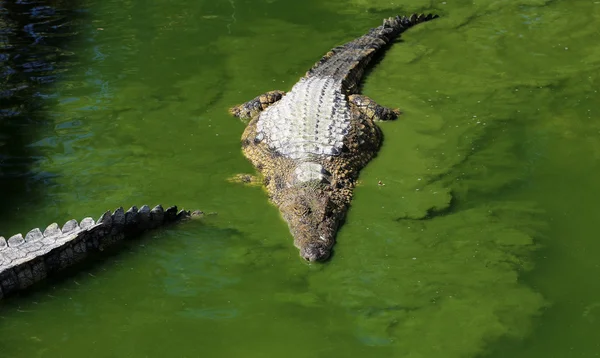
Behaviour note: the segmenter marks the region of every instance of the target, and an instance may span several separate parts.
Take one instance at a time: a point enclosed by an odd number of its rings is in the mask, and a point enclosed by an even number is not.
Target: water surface
[[[27,113],[3,112],[0,151],[18,171],[1,165],[3,183],[1,231],[4,235],[121,206],[163,203],[218,213],[207,220],[149,234],[100,260],[22,296],[3,302],[0,308],[0,349],[5,357],[194,357],[198,356],[381,357],[594,357],[600,352],[597,336],[600,331],[599,242],[595,240],[600,150],[600,127],[597,123],[600,52],[595,44],[600,5],[592,1],[350,1],[160,1],[107,1],[20,3],[19,8],[3,8],[1,21],[4,50],[20,80],[5,74],[4,88],[32,88],[23,94],[5,93],[3,108],[27,108]],[[382,124],[386,142],[377,158],[363,171],[346,224],[340,230],[333,260],[324,265],[306,265],[299,259],[286,226],[261,189],[229,183],[227,177],[254,171],[243,157],[238,142],[245,125],[227,114],[227,108],[271,89],[287,90],[329,49],[362,34],[388,16],[418,11],[437,12],[442,18],[410,30],[367,75],[362,91],[382,104],[403,108],[402,120]],[[35,60],[17,62],[22,51],[35,51],[50,79],[36,82],[28,66]],[[56,23],[38,19],[46,5],[57,15]]]

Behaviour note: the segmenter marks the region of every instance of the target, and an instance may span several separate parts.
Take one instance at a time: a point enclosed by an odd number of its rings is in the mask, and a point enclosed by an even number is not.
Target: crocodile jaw
[[[331,198],[329,193],[316,183],[310,183],[314,185],[299,185],[288,188],[282,193],[279,207],[283,217],[286,221],[294,238],[294,245],[299,249],[301,257],[310,262],[325,261],[330,257],[332,248],[335,242],[335,235],[339,224],[340,210],[336,206]]]
[[[300,248],[300,256],[304,259],[309,262],[326,261],[330,256],[331,252],[331,248],[328,247],[317,242],[318,243],[310,243]]]
[[[318,222],[317,215],[308,214],[301,217],[296,217],[296,220],[287,220],[291,232],[294,238],[294,244],[299,250],[300,257],[309,262],[325,261],[330,257],[335,241],[335,234],[338,224],[332,219]]]

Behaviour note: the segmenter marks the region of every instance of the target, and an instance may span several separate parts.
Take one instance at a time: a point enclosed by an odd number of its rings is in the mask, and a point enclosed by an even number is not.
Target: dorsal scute
[[[305,161],[298,164],[294,170],[293,175],[293,179],[290,184],[295,185],[313,181],[320,182],[330,182],[330,175],[320,163]]]
[[[273,150],[284,156],[294,159],[302,159],[314,157],[337,155],[341,152],[344,138],[350,128],[350,111],[346,97],[342,92],[341,81],[326,77],[312,77],[310,78],[303,78],[277,103],[268,108],[260,115],[257,125],[257,134],[264,136],[265,143]]]

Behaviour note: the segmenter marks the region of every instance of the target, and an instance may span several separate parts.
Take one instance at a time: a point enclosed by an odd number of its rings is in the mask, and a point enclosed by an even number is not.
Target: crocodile
[[[79,223],[74,219],[67,221],[61,228],[55,223],[48,226],[43,232],[38,228],[29,231],[26,235],[16,234],[7,239],[0,236],[0,299],[32,285],[83,260],[91,254],[105,249],[125,239],[133,238],[147,231],[185,220],[202,217],[202,212],[181,210],[178,213],[176,205],[164,210],[160,204],[151,209],[145,204],[139,209],[134,206],[125,212],[122,206],[113,212],[109,211],[104,212],[96,222],[90,217],[82,219]]]
[[[358,93],[360,82],[366,68],[375,55],[383,51],[404,31],[415,25],[439,17],[432,14],[414,14],[384,19],[382,25],[372,29],[366,34],[328,52],[296,83],[288,93],[278,90],[270,91],[229,109],[230,114],[247,122],[241,141],[243,154],[257,170],[271,202],[278,207],[282,217],[287,223],[301,257],[310,262],[325,261],[330,257],[338,229],[344,220],[349,207],[360,170],[378,153],[384,136],[375,121],[396,120],[401,110],[384,107],[368,97]]]

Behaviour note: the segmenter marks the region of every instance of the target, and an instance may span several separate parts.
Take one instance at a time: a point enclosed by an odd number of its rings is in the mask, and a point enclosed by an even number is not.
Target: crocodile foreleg
[[[285,94],[285,92],[277,90],[273,90],[275,91],[270,91],[258,96],[253,99],[249,101],[234,107],[230,108],[229,112],[236,117],[245,120],[251,119],[267,108],[281,99]]]
[[[355,94],[348,97],[349,102],[355,105],[357,109],[361,112],[368,118],[375,121],[380,121],[393,120],[397,119],[401,112],[398,108],[394,109],[379,105],[375,101],[368,97],[363,95]]]
[[[240,173],[228,178],[227,181],[231,183],[241,184],[249,186],[262,186],[263,182],[263,180],[258,176],[250,174],[244,173]]]
[[[173,206],[165,210],[159,205],[151,209],[146,204],[139,209],[134,206],[126,212],[120,207],[112,213],[108,210],[96,222],[90,217],[85,218],[78,223],[75,219],[66,222],[61,228],[55,223],[48,226],[43,232],[38,228],[29,231],[24,237],[20,234],[14,235],[7,239],[0,237],[0,299],[15,292],[26,288],[48,277],[85,259],[91,253],[100,251],[122,240],[134,237],[146,231],[164,226],[172,223],[203,215],[200,211],[191,212],[182,210],[177,213],[177,207]]]

